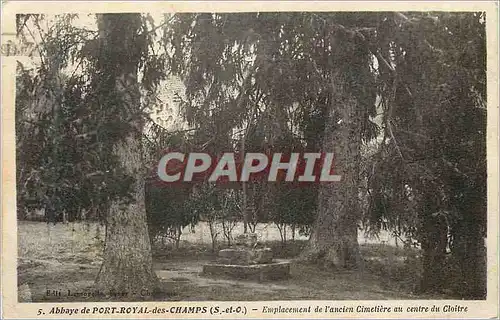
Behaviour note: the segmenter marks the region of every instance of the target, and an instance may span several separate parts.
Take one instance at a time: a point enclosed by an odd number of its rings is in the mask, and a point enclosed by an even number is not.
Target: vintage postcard
[[[494,1],[435,2],[291,1],[150,2],[6,1],[2,3],[1,152],[2,164],[1,213],[2,245],[1,310],[3,319],[165,318],[498,318],[498,6]]]

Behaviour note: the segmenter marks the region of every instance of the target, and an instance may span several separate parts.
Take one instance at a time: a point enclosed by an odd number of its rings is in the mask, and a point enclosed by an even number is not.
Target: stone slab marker
[[[290,262],[286,261],[277,261],[269,264],[247,265],[235,265],[213,264],[208,264],[203,266],[203,273],[208,275],[229,277],[239,279],[255,280],[259,281],[272,280],[283,280],[289,278],[290,272]]]

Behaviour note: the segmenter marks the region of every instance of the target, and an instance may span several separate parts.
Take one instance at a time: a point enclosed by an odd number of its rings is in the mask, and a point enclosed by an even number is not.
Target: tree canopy
[[[45,30],[40,23],[48,17],[37,15],[17,15],[21,44],[37,40],[35,54],[40,63],[31,71],[19,64],[16,103],[17,174],[19,218],[30,208],[46,208],[50,222],[60,220],[64,211],[72,219],[83,219],[82,210],[94,210],[96,216],[104,217],[114,201],[134,198],[132,188],[137,178],[125,169],[113,148],[134,132],[150,156],[141,165],[150,170],[163,150],[169,147],[217,154],[224,151],[295,150],[317,152],[331,146],[331,137],[353,138],[344,147],[355,156],[351,164],[344,164],[349,173],[349,194],[360,208],[351,208],[349,225],[374,233],[386,230],[422,245],[423,275],[422,290],[438,290],[443,286],[451,286],[466,296],[481,297],[485,295],[484,244],[486,229],[486,43],[484,13],[464,12],[251,12],[247,13],[176,13],[159,22],[147,14],[138,15],[134,30],[122,29],[132,35],[130,46],[122,47],[120,33],[110,34],[105,44],[99,40],[99,29],[75,27],[76,15],[61,15],[54,18]],[[182,197],[171,190],[147,186],[147,210],[158,229],[190,225],[231,203],[231,212],[242,212],[235,218],[248,220],[249,210],[255,221],[269,221],[312,229],[321,207],[321,188],[297,189],[292,186],[249,183],[233,192],[195,185],[181,190]],[[188,130],[173,132],[147,120],[146,110],[161,102],[158,96],[170,77],[180,77],[185,90],[180,104]],[[114,90],[117,76],[132,66],[137,69],[136,108],[129,108],[120,91]],[[461,281],[454,285],[446,282],[449,272],[459,273]]]

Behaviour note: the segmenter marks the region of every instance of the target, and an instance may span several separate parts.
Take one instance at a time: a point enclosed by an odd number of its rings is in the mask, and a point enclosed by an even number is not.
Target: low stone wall
[[[207,275],[219,276],[224,277],[240,279],[244,279],[261,281],[270,280],[281,280],[289,278],[290,274],[290,262],[286,261],[278,261],[266,264],[242,265],[218,264],[219,263],[203,265],[203,273]]]
[[[219,250],[217,261],[220,264],[252,265],[257,264],[267,264],[272,262],[273,256],[272,250],[269,248],[257,249],[235,248],[231,248],[227,249]]]

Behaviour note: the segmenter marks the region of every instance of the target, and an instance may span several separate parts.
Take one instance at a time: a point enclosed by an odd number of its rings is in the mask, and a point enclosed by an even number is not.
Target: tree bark
[[[97,286],[104,292],[116,292],[125,293],[129,297],[139,296],[142,289],[153,293],[157,285],[157,277],[153,270],[151,247],[146,219],[144,195],[144,178],[137,175],[133,193],[134,200],[130,202],[115,201],[111,206],[106,218],[106,233],[103,265],[97,280]],[[124,142],[117,146],[116,150],[127,169],[141,164],[140,155],[136,150],[137,146],[140,142],[133,138],[128,137]]]
[[[103,76],[110,75],[115,79],[107,79],[111,82],[110,95],[111,99],[119,97],[130,119],[121,119],[132,124],[133,128],[124,138],[115,143],[113,152],[117,157],[126,174],[134,179],[130,194],[131,198],[125,200],[113,202],[106,217],[106,233],[103,265],[96,281],[97,287],[104,292],[118,292],[129,298],[139,297],[141,293],[147,291],[151,293],[156,290],[158,280],[153,270],[151,246],[148,230],[145,203],[145,186],[141,138],[142,130],[142,119],[135,116],[140,109],[140,97],[137,78],[138,60],[137,49],[140,45],[137,41],[137,32],[140,26],[140,14],[105,14],[98,17],[98,23],[101,41],[101,69]]]
[[[453,278],[456,290],[460,294],[462,298],[471,299],[486,299],[487,273],[487,252],[484,244],[483,233],[477,219],[475,212],[471,210],[472,214],[467,215],[466,218],[458,222],[453,231],[453,238],[452,255],[458,264],[460,274],[456,275]],[[477,213],[478,217],[481,214]]]
[[[312,262],[321,263],[340,268],[358,268],[361,263],[359,248],[357,237],[358,233],[357,223],[360,215],[358,186],[359,188],[359,175],[361,136],[361,112],[357,106],[356,100],[350,94],[344,77],[341,71],[333,71],[331,78],[332,93],[330,99],[323,143],[323,152],[334,152],[334,169],[336,174],[341,176],[341,182],[322,182],[319,188],[317,217],[313,226],[308,245],[302,254],[302,259]]]
[[[445,286],[445,278],[446,274],[445,264],[448,228],[446,221],[441,216],[435,217],[432,216],[432,211],[429,211],[424,214],[422,219],[423,223],[423,236],[421,240],[422,254],[422,278],[420,282],[420,290],[423,292],[440,292]]]

